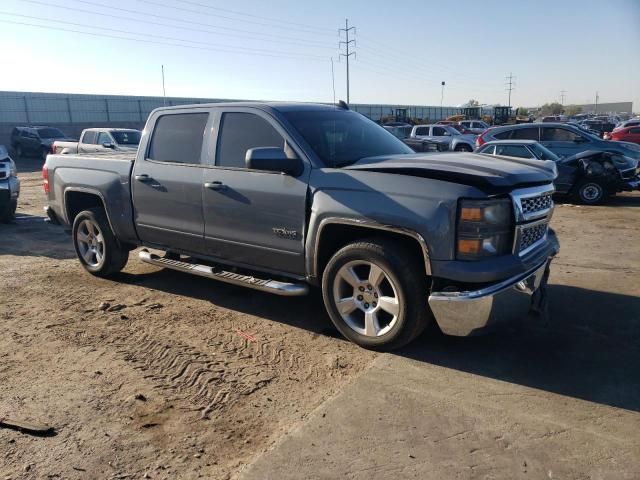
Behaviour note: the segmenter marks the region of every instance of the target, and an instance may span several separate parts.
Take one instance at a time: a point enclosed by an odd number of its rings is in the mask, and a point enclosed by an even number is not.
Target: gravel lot
[[[97,279],[84,272],[76,260],[70,239],[60,228],[42,222],[43,195],[38,162],[18,160],[23,189],[16,223],[0,226],[0,286],[3,298],[0,307],[0,419],[4,416],[54,425],[55,436],[39,437],[0,428],[0,478],[233,478],[372,364],[379,356],[340,339],[328,320],[317,292],[306,298],[287,299],[161,269],[139,262],[134,254],[124,272],[112,280]],[[535,329],[536,353],[509,352],[514,362],[533,363],[542,355],[547,335],[550,356],[558,359],[560,375],[534,368],[521,375],[503,374],[498,351],[491,353],[484,364],[477,352],[502,340],[464,339],[466,348],[446,337],[422,338],[406,350],[397,354],[446,368],[465,371],[478,378],[491,377],[605,405],[617,419],[623,415],[631,433],[624,458],[626,475],[596,478],[633,478],[633,456],[640,459],[640,287],[637,280],[640,273],[640,194],[619,195],[611,205],[600,207],[558,206],[552,223],[560,238],[562,251],[552,268],[552,325],[526,326],[511,334],[521,339]],[[527,401],[514,396],[512,406],[502,398],[504,409],[527,409]],[[603,365],[611,370],[604,389],[600,387]],[[473,388],[458,394],[474,396]],[[560,359],[565,350],[572,360]],[[598,312],[583,321],[587,312]]]

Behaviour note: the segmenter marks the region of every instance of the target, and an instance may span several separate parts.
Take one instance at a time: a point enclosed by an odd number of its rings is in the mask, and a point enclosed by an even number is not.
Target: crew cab
[[[133,151],[137,150],[141,134],[140,130],[119,128],[91,128],[83,130],[79,142],[63,141],[55,141],[52,146],[51,153],[81,153],[98,152],[106,150]]]
[[[146,263],[285,296],[306,295],[311,287],[320,287],[328,315],[345,338],[370,349],[393,349],[412,341],[433,321],[448,335],[471,335],[502,321],[524,319],[530,310],[544,311],[546,280],[551,260],[560,248],[549,224],[553,210],[553,181],[557,173],[553,162],[497,159],[471,153],[417,153],[380,126],[345,106],[280,103],[220,103],[160,108],[150,113],[137,153],[115,152],[72,155],[49,155],[42,171],[48,201],[47,214],[51,222],[64,225],[70,233],[79,261],[89,273],[103,278],[124,269],[132,250],[141,247],[137,256]]]

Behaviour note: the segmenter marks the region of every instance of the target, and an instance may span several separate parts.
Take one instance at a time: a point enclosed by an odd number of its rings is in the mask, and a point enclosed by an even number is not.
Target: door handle
[[[227,189],[227,186],[222,183],[223,182],[218,181],[215,181],[211,182],[207,182],[204,184],[205,188],[218,191]]]
[[[145,174],[134,175],[135,180],[145,183],[146,182],[148,182],[152,180],[150,176],[149,178],[149,175]]]

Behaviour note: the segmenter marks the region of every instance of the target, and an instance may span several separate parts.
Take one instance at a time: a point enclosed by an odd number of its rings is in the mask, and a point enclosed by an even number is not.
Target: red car
[[[631,142],[635,143],[640,144],[640,126],[633,126],[620,129],[617,129],[610,133],[605,134],[605,139],[617,141],[622,141]]]

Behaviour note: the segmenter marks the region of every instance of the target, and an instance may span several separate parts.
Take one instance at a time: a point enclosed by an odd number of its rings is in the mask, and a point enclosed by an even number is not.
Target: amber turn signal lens
[[[482,239],[458,239],[458,253],[463,254],[477,254],[481,251],[482,243]]]
[[[482,208],[467,207],[463,207],[460,212],[460,220],[464,221],[473,222],[478,222],[482,221]]]

